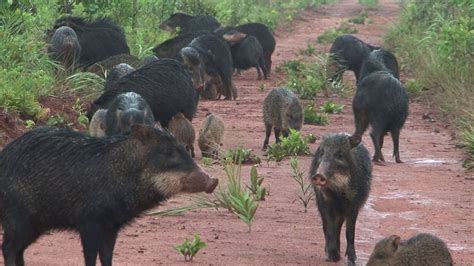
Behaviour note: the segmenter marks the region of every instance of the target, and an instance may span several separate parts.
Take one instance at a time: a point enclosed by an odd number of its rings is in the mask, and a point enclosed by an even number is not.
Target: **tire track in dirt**
[[[461,168],[462,152],[457,149],[448,131],[441,122],[430,122],[421,118],[430,108],[422,103],[412,102],[410,106],[410,115],[401,135],[400,145],[403,164],[395,164],[391,158],[386,166],[374,166],[374,177],[371,194],[368,203],[360,213],[356,233],[357,264],[365,263],[376,242],[381,237],[396,233],[405,238],[417,232],[432,232],[446,241],[457,264],[465,265],[474,263],[473,204],[472,192],[474,187],[471,174]],[[265,162],[258,168],[259,174],[266,177],[263,184],[271,190],[267,200],[261,203],[251,233],[247,233],[246,225],[227,211],[202,210],[194,211],[180,217],[142,217],[120,233],[114,253],[114,265],[127,265],[184,264],[184,260],[171,247],[199,232],[209,246],[197,255],[193,264],[288,264],[335,265],[325,261],[322,225],[313,201],[306,214],[296,198],[296,185],[290,176],[291,170],[288,159],[278,164]],[[282,82],[283,76],[274,72],[270,80],[264,82],[266,90],[261,92],[259,88],[261,81],[256,81],[256,70],[249,70],[234,78],[240,94],[238,101],[202,101],[199,106],[198,114],[193,123],[197,131],[206,113],[212,111],[222,116],[226,122],[225,148],[232,148],[238,145],[253,149],[262,156],[260,149],[264,139],[264,129],[261,110],[264,97],[269,90]],[[290,59],[301,58],[300,50],[306,48],[309,41],[314,45],[317,36],[326,30],[337,26],[343,20],[356,16],[362,9],[356,0],[344,0],[339,3],[322,7],[317,11],[304,11],[294,22],[289,31],[282,30],[276,31],[277,45],[273,61],[275,67]],[[55,232],[43,237],[26,251],[26,263],[33,265],[83,264],[79,236],[70,233]],[[394,21],[400,10],[395,0],[381,0],[377,9],[369,12],[369,18],[373,20],[373,24],[355,26],[358,30],[357,36],[371,44],[381,44],[385,27]],[[333,96],[331,100],[346,105],[344,114],[330,116],[331,124],[325,127],[305,125],[302,130],[305,135],[311,133],[320,136],[331,132],[354,131],[350,97],[346,99]],[[189,202],[187,196],[178,196],[159,209],[183,205]],[[299,161],[303,170],[309,169],[311,156],[302,156]],[[216,165],[208,172],[224,180],[224,172]],[[373,148],[367,132],[362,140],[372,154]],[[391,154],[391,141],[387,140],[383,151],[385,155]],[[348,86],[354,87],[353,74],[345,74]],[[329,45],[316,45],[317,52],[327,52]],[[247,180],[250,166],[243,166],[243,180]],[[345,252],[345,234],[341,234],[341,251]],[[323,97],[317,97],[316,102],[318,106],[328,99]],[[315,150],[318,143],[311,146],[311,151]],[[339,264],[346,264],[345,257]]]

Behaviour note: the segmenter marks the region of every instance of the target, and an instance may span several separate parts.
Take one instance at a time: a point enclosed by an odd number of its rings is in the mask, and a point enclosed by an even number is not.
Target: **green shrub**
[[[344,105],[338,104],[335,103],[331,101],[326,101],[320,108],[321,112],[326,113],[335,114],[339,114],[343,112]]]
[[[304,123],[306,124],[319,125],[328,125],[330,122],[328,115],[326,113],[322,113],[316,112],[315,108],[311,106],[306,106],[304,109]]]
[[[318,62],[312,63],[305,63],[300,60],[291,60],[286,62],[281,69],[288,75],[287,87],[293,91],[298,94],[301,99],[313,99],[319,92],[323,90],[327,90],[327,85],[328,87],[326,76],[325,64],[323,63],[324,59],[321,57],[315,57]]]
[[[288,137],[280,136],[280,142],[268,146],[267,151],[267,156],[268,160],[273,160],[278,162],[289,156],[306,155],[310,153],[308,144],[307,140],[302,137],[300,132],[290,128],[290,132]]]
[[[347,22],[343,22],[338,28],[332,29],[327,30],[317,37],[317,42],[320,43],[333,43],[336,38],[341,35],[348,34],[352,34],[357,33],[356,29],[351,27]]]
[[[356,24],[364,24],[366,19],[367,17],[368,19],[368,14],[364,9],[357,17],[350,19],[349,18],[349,22]]]
[[[192,261],[194,257],[199,251],[200,250],[207,247],[207,244],[203,241],[201,239],[199,235],[200,234],[196,234],[192,242],[191,242],[187,239],[184,240],[183,244],[179,245],[177,245],[173,248],[176,250],[184,256],[186,262],[187,261]]]
[[[413,79],[408,79],[410,80],[405,81],[404,86],[408,94],[412,96],[416,96],[420,95],[423,89],[423,86]]]
[[[246,163],[258,164],[261,162],[260,158],[256,155],[252,149],[245,149],[239,146],[237,148],[233,149],[226,150],[222,159],[224,165],[229,164],[227,163],[240,164],[248,164]]]

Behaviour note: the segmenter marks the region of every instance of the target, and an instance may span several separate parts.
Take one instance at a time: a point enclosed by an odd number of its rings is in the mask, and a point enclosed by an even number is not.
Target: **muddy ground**
[[[397,165],[389,155],[393,150],[388,136],[383,152],[388,160],[387,166],[374,166],[372,190],[368,201],[359,215],[356,232],[357,264],[364,264],[377,241],[382,237],[394,234],[407,238],[416,233],[425,232],[434,234],[446,241],[456,264],[474,265],[473,200],[474,176],[462,168],[463,153],[456,146],[449,127],[439,119],[423,119],[423,115],[432,112],[432,108],[425,103],[414,99],[410,105],[410,113],[400,138],[401,156],[405,163]],[[209,247],[199,253],[192,264],[216,264],[220,265],[253,264],[293,264],[332,265],[325,261],[324,240],[320,218],[312,201],[307,214],[296,197],[297,187],[290,175],[289,159],[279,163],[262,163],[258,168],[259,174],[265,177],[264,185],[269,188],[270,194],[258,209],[251,233],[247,233],[247,226],[228,211],[204,210],[194,211],[178,217],[141,217],[120,233],[114,253],[114,264],[119,265],[184,264],[184,258],[171,248],[198,232]],[[241,97],[236,101],[202,101],[193,124],[198,129],[206,113],[210,111],[221,115],[226,123],[225,148],[232,148],[240,145],[254,150],[263,157],[261,150],[264,136],[264,128],[262,120],[262,102],[269,89],[282,83],[282,75],[274,73],[270,79],[264,82],[266,90],[261,92],[259,87],[262,82],[256,80],[256,71],[250,70],[234,78]],[[343,0],[336,4],[302,12],[290,27],[276,31],[277,47],[273,57],[274,68],[290,59],[305,58],[300,52],[311,42],[319,52],[328,52],[329,46],[316,44],[316,37],[326,30],[337,26],[344,20],[357,16],[362,9],[357,0]],[[27,250],[25,257],[28,265],[56,265],[83,264],[82,251],[78,235],[66,232],[53,232],[40,239]],[[396,19],[401,9],[396,0],[381,0],[377,8],[368,12],[373,24],[356,25],[358,32],[356,36],[372,44],[381,45],[384,32]],[[345,105],[344,114],[330,115],[331,124],[327,126],[304,126],[302,131],[304,135],[311,133],[321,136],[331,132],[352,132],[354,128],[350,97],[331,96],[331,100]],[[160,209],[183,205],[190,201],[186,196],[180,196],[172,199]],[[218,165],[206,169],[211,175],[224,179],[224,172]],[[301,156],[299,161],[306,172],[309,168],[310,156]],[[354,88],[354,76],[348,72],[344,77],[348,86]],[[362,140],[372,154],[373,148],[367,132]],[[250,166],[244,166],[243,179],[247,181]],[[317,107],[328,99],[321,96],[316,99]],[[342,253],[345,251],[345,236],[341,234]],[[310,146],[313,152],[320,141]],[[345,257],[338,265],[347,264]]]

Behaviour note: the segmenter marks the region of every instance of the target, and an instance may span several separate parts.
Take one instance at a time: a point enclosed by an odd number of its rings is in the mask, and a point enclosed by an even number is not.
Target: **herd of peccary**
[[[111,265],[115,242],[119,231],[142,213],[178,193],[213,192],[219,181],[209,176],[194,162],[196,134],[191,122],[197,111],[200,98],[235,100],[238,94],[233,78],[234,71],[256,68],[258,79],[269,77],[276,41],[268,27],[259,23],[250,23],[233,27],[222,27],[215,18],[208,16],[192,16],[177,12],[159,25],[161,29],[175,32],[180,29],[177,36],[158,45],[152,50],[156,55],[141,59],[131,55],[122,28],[106,17],[92,21],[77,17],[66,17],[57,20],[48,32],[48,55],[67,69],[88,71],[106,77],[103,93],[92,103],[87,115],[90,121],[88,134],[57,128],[39,128],[28,131],[7,145],[0,153],[0,221],[4,232],[2,249],[5,265],[24,265],[24,250],[45,232],[55,229],[77,231],[80,236],[86,265],[95,265],[97,256],[103,265]],[[372,162],[368,151],[360,141],[369,124],[375,151],[372,160],[382,165],[385,160],[381,150],[386,132],[392,136],[395,161],[400,164],[399,136],[408,114],[408,97],[400,80],[397,60],[390,51],[370,45],[353,36],[345,35],[337,38],[331,47],[330,80],[341,80],[344,70],[353,70],[357,80],[357,88],[353,101],[355,128],[354,134],[340,133],[326,135],[314,154],[308,176],[315,191],[317,207],[322,221],[327,259],[336,263],[341,259],[340,238],[342,226],[346,222],[346,253],[349,263],[356,262],[355,228],[358,215],[370,193],[372,174]],[[375,247],[367,265],[452,265],[452,260],[446,245],[439,239],[429,234],[419,234],[404,242],[396,235],[381,240]],[[293,129],[300,131],[303,125],[303,108],[298,96],[286,88],[274,88],[267,95],[262,106],[265,131],[263,150],[267,148],[272,129],[277,143]],[[217,113],[209,113],[203,121],[197,140],[203,157],[218,158],[224,140],[225,122]]]

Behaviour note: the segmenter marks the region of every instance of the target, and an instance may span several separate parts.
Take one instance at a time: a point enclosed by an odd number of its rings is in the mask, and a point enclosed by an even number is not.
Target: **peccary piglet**
[[[146,100],[140,95],[134,92],[127,92],[117,96],[111,104],[106,114],[106,123],[105,132],[107,136],[118,134],[126,134],[130,132],[132,124],[141,124],[152,127],[154,126],[155,120],[152,112]]]
[[[66,69],[74,68],[77,63],[79,62],[79,58],[81,53],[81,46],[79,42],[78,38],[75,32],[72,28],[66,26],[62,26],[55,30],[50,43],[48,47],[48,54],[51,59],[62,63]]]
[[[89,134],[92,136],[96,137],[101,138],[106,136],[105,131],[106,118],[107,110],[105,109],[98,109],[94,114],[90,122],[89,127]]]
[[[355,145],[361,141],[362,135],[370,124],[372,129],[370,135],[374,145],[375,152],[372,160],[382,165],[385,160],[381,151],[383,144],[385,133],[390,132],[392,137],[393,145],[393,155],[397,163],[402,163],[399,153],[399,140],[400,132],[405,122],[408,115],[409,103],[409,98],[403,86],[397,78],[387,71],[377,71],[371,73],[367,76],[357,83],[357,90],[353,100],[353,109],[355,124],[355,131],[352,137],[351,141]],[[376,63],[380,63],[376,59]]]
[[[453,265],[453,261],[450,253],[444,242],[434,235],[424,233],[420,233],[403,242],[399,236],[395,235],[380,240],[376,245],[368,261],[367,266],[383,266],[387,265],[396,266],[415,266],[422,265],[445,266]]]
[[[223,141],[225,128],[223,119],[219,116],[214,114],[210,114],[202,121],[202,126],[199,133],[198,143],[202,153],[202,157],[212,157],[217,159],[218,155],[218,151],[221,145],[223,145]]]
[[[269,142],[269,138],[271,134],[272,126],[274,129],[276,143],[280,143],[280,133],[287,137],[290,129],[301,130],[303,123],[303,108],[297,96],[287,88],[275,88],[265,97],[263,108],[263,117],[266,130],[266,134],[263,146],[264,151],[267,147]]]
[[[181,113],[177,113],[177,114],[173,116],[168,125],[168,130],[173,133],[179,143],[185,145],[187,151],[189,152],[194,159],[195,155],[194,150],[195,132],[194,128],[191,122]]]
[[[325,240],[325,250],[328,260],[335,262],[340,261],[340,234],[343,223],[346,222],[346,237],[347,245],[346,252],[349,262],[354,263],[357,258],[354,245],[355,233],[355,226],[359,211],[365,203],[368,197],[371,184],[372,168],[369,154],[366,148],[361,144],[354,146],[351,145],[349,135],[344,133],[339,133],[326,136],[316,151],[311,164],[310,173],[310,180],[315,190],[317,207],[321,216]]]
[[[23,253],[28,246],[49,230],[68,230],[78,232],[81,240],[86,265],[95,265],[98,254],[102,265],[111,265],[116,239],[119,231],[132,222],[134,218],[178,193],[212,192],[218,184],[218,180],[210,177],[197,165],[191,157],[169,132],[140,125],[133,125],[130,134],[103,138],[94,138],[71,130],[52,128],[38,128],[27,132],[7,145],[2,152],[0,158],[0,221],[4,231],[3,240],[3,255],[5,265],[24,265]]]

